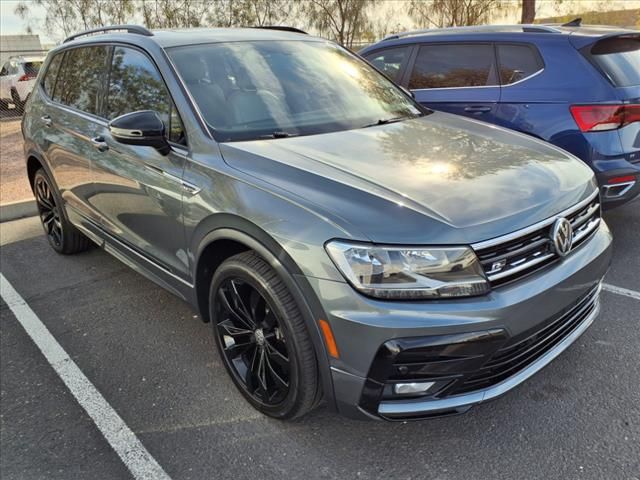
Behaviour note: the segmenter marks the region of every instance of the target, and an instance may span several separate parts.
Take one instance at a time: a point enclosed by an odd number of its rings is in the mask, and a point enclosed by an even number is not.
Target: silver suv
[[[235,29],[151,31],[135,26],[122,26],[76,35],[50,53],[26,109],[23,125],[28,173],[51,247],[61,254],[77,253],[94,243],[193,305],[213,328],[219,354],[238,389],[255,408],[276,419],[303,416],[323,398],[330,407],[350,416],[394,420],[456,413],[507,392],[549,363],[582,334],[598,314],[600,284],[611,260],[611,235],[600,215],[600,202],[593,172],[576,158],[542,141],[462,117],[427,110],[366,63],[336,44],[298,32],[279,29]]]

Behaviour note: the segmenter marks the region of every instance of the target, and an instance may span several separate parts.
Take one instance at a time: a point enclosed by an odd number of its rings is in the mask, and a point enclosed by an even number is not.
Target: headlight
[[[331,241],[326,244],[327,252],[343,275],[356,289],[369,296],[388,299],[421,299],[444,298],[473,296],[485,294],[491,289],[474,252],[468,247],[433,248],[387,247],[339,241]]]

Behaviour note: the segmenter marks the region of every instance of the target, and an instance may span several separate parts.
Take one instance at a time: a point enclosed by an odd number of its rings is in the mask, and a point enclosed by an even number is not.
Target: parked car
[[[585,161],[595,172],[602,191],[603,206],[612,207],[626,203],[640,194],[640,37],[639,31],[614,28],[581,26],[577,20],[568,26],[528,25],[467,27],[416,31],[392,35],[358,53],[399,84],[411,90],[420,103],[434,109],[462,115],[503,126],[553,143]]]
[[[336,44],[300,33],[275,29],[210,29],[155,31],[128,25],[76,35],[51,52],[27,106],[23,122],[27,168],[47,237],[54,250],[68,255],[88,248],[91,241],[199,309],[202,319],[211,322],[221,359],[239,390],[255,408],[276,419],[302,416],[324,398],[330,407],[352,417],[398,419],[429,417],[462,411],[509,391],[549,363],[583,333],[598,314],[600,285],[611,259],[611,234],[600,214],[600,198],[593,172],[575,157],[543,141],[459,116],[427,110],[364,61]]]
[[[18,111],[22,111],[23,106],[34,87],[36,78],[40,68],[44,60],[43,56],[29,57],[20,57],[10,57],[5,63],[0,70],[0,100],[4,105],[13,104]]]

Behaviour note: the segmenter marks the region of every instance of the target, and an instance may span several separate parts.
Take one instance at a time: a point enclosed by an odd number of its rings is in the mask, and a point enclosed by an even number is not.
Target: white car
[[[0,99],[2,103],[13,104],[17,110],[21,110],[28,97],[35,85],[36,79],[38,72],[44,61],[44,57],[40,56],[28,57],[11,57],[5,62],[0,71]]]

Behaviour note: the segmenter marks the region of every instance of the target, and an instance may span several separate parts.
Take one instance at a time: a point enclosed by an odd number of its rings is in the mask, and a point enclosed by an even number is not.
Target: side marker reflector
[[[319,322],[324,338],[326,347],[328,352],[330,356],[337,359],[339,356],[337,345],[330,326],[326,320],[320,319]]]

